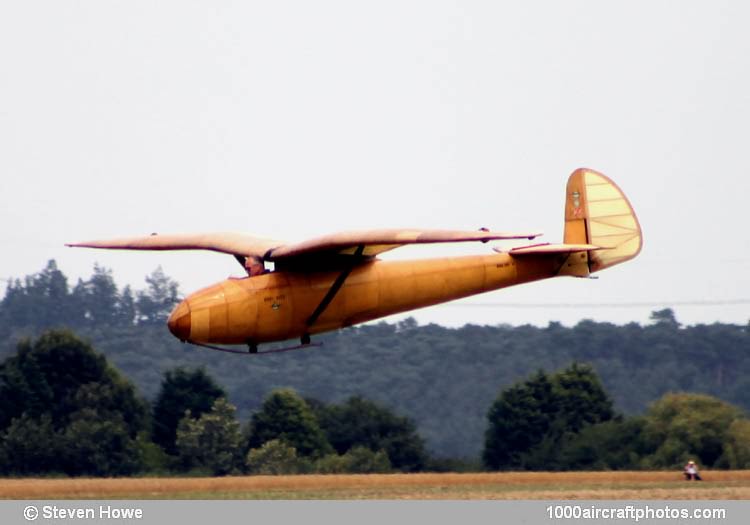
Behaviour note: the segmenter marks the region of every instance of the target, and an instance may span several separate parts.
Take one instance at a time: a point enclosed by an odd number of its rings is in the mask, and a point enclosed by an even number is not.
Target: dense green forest
[[[16,352],[0,363],[0,474],[18,476],[36,475],[107,476],[146,474],[179,474],[204,475],[304,473],[362,473],[423,470],[429,467],[423,441],[412,422],[370,401],[355,396],[340,404],[328,404],[315,400],[306,400],[290,389],[275,389],[266,396],[261,407],[244,426],[236,417],[236,407],[226,399],[226,392],[202,369],[177,368],[165,373],[154,403],[144,401],[132,383],[108,363],[106,358],[68,329],[46,330],[39,338],[20,341]]]
[[[0,475],[22,476],[66,474],[72,476],[288,474],[371,473],[465,470],[566,470],[675,469],[691,459],[711,468],[750,468],[750,421],[743,410],[710,395],[683,393],[667,394],[651,405],[645,415],[624,417],[613,409],[612,401],[592,367],[578,362],[551,374],[541,371],[502,390],[489,409],[481,463],[431,458],[412,420],[365,398],[353,396],[341,403],[325,403],[315,399],[305,399],[292,389],[273,389],[245,424],[236,417],[236,407],[227,400],[226,393],[203,369],[178,368],[165,372],[154,402],[145,401],[131,382],[107,362],[107,358],[68,329],[46,330],[39,338],[20,341],[16,352],[0,363]]]
[[[435,325],[419,326],[413,320],[359,326],[320,336],[322,347],[275,355],[249,356],[220,353],[177,342],[162,323],[180,293],[176,284],[159,270],[148,276],[144,290],[117,289],[110,271],[96,266],[91,278],[71,286],[52,260],[41,272],[10,282],[0,306],[0,360],[13,354],[21,337],[37,337],[45,328],[67,326],[91,342],[149,400],[156,399],[165,372],[180,366],[203,367],[225,391],[243,421],[259,411],[271,390],[289,387],[303,397],[326,403],[342,403],[356,395],[375,402],[413,420],[430,453],[438,457],[479,459],[484,443],[488,410],[502,390],[540,370],[557,371],[575,362],[590,364],[613,401],[613,411],[627,415],[643,414],[648,406],[668,392],[689,392],[709,394],[746,410],[750,409],[750,334],[747,326],[721,324],[681,326],[670,310],[655,312],[649,325],[630,324],[622,326],[585,320],[570,328],[553,322],[546,327],[524,326],[465,326],[456,330]]]

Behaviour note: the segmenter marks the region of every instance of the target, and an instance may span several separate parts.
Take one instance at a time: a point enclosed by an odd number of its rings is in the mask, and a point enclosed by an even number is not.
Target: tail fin
[[[623,193],[614,182],[602,174],[589,169],[582,168],[575,171],[568,180],[566,193],[564,244],[585,244],[594,245],[602,249],[587,252],[587,261],[589,272],[595,272],[625,262],[637,256],[642,246],[642,237],[640,225],[631,205]]]

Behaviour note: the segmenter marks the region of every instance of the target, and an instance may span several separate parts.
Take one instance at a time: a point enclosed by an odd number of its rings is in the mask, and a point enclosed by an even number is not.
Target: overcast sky
[[[163,232],[237,231],[294,241],[341,230],[404,227],[544,231],[547,242],[561,241],[565,182],[575,167],[591,167],[613,178],[631,200],[644,230],[644,248],[638,259],[599,274],[599,280],[559,279],[503,290],[416,312],[419,323],[464,324],[575,322],[581,319],[646,322],[650,311],[672,304],[682,323],[747,322],[750,317],[750,181],[750,4],[743,2],[458,1],[296,2],[211,1],[95,2],[1,2],[0,13],[0,278],[19,277],[38,271],[53,257],[72,282],[90,276],[94,261],[112,269],[118,284],[144,288],[143,277],[159,265],[188,292],[242,271],[232,257],[208,252],[110,252],[63,248],[65,242]],[[397,249],[383,259],[488,252],[488,245]]]

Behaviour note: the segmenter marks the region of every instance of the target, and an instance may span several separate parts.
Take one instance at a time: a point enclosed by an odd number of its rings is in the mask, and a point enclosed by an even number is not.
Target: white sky
[[[565,181],[571,170],[584,165],[613,177],[629,197],[644,229],[645,248],[637,260],[599,274],[600,280],[557,279],[496,292],[413,313],[419,321],[452,325],[561,321],[569,325],[582,318],[643,323],[660,302],[745,301],[734,305],[676,305],[677,318],[686,324],[750,320],[749,234],[750,154],[750,5],[744,2],[646,1],[391,2],[99,1],[1,2],[0,16],[0,278],[20,277],[40,270],[53,257],[72,282],[90,275],[94,261],[112,269],[118,283],[143,288],[143,277],[160,264],[187,292],[243,271],[231,257],[210,253],[132,253],[65,249],[64,242],[163,232],[238,231],[293,241],[340,230],[403,227],[545,231],[547,242],[561,240]],[[400,249],[384,258],[487,252],[487,245]],[[616,308],[594,306],[603,303],[647,305]],[[517,306],[582,304],[575,308]]]

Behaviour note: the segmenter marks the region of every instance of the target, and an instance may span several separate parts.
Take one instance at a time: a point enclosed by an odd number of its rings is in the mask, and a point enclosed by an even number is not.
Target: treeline
[[[611,398],[615,412],[628,416],[645,414],[652,404],[670,392],[690,392],[710,395],[746,410],[750,409],[750,332],[747,325],[722,324],[682,326],[672,310],[655,311],[651,323],[643,325],[633,323],[622,326],[585,320],[570,328],[554,322],[545,327],[503,325],[500,317],[496,326],[468,325],[454,329],[435,325],[419,326],[411,318],[398,323],[378,323],[354,327],[316,337],[324,346],[302,351],[256,357],[219,353],[177,342],[155,317],[137,313],[123,322],[89,322],[84,309],[72,316],[83,324],[59,321],[73,306],[62,307],[53,297],[71,297],[80,284],[70,287],[52,263],[41,272],[13,282],[0,304],[0,358],[14,354],[18,339],[38,336],[44,328],[69,325],[88,340],[131,380],[146,399],[156,400],[165,373],[178,367],[203,368],[219,381],[243,421],[260,410],[267,394],[278,387],[291,388],[307,399],[317,399],[327,404],[340,404],[357,395],[413,420],[431,456],[479,461],[483,452],[487,410],[501,390],[541,370],[558,371],[575,362],[590,364]],[[128,295],[113,284],[110,271],[98,267],[90,279],[111,282],[116,298]],[[140,293],[158,303],[162,296],[148,286]],[[170,289],[172,282],[162,273],[157,281],[171,283],[158,289]],[[162,306],[162,318],[166,316],[170,307]],[[131,292],[137,304],[140,292]],[[105,304],[119,304],[110,299]]]
[[[487,410],[482,465],[431,459],[412,421],[358,395],[336,405],[303,398],[291,389],[275,389],[266,396],[259,409],[243,426],[225,392],[203,369],[178,368],[165,373],[154,403],[144,401],[135,387],[95,350],[68,330],[51,330],[37,339],[20,341],[16,353],[0,363],[0,475],[31,475],[112,476],[170,474],[204,475],[409,472],[456,469],[525,470],[675,469],[692,459],[700,465],[715,468],[750,468],[750,421],[743,410],[711,396],[696,394],[668,394],[653,404],[644,416],[619,415],[592,367],[576,363],[551,375],[541,370],[503,390]]]
[[[37,339],[20,341],[16,354],[0,363],[0,475],[35,475],[56,473],[97,476],[184,473],[199,475],[306,473],[359,473],[425,470],[428,460],[423,443],[411,421],[361,397],[353,397],[341,404],[327,404],[314,400],[304,400],[291,389],[273,390],[264,400],[261,408],[244,427],[236,418],[236,408],[227,400],[225,391],[201,369],[176,369],[166,373],[153,406],[143,400],[135,387],[88,344],[67,330],[52,330]]]
[[[91,277],[86,280],[81,279],[71,288],[65,275],[59,270],[55,261],[51,259],[41,272],[27,276],[22,280],[17,278],[9,281],[0,308],[0,323],[5,327],[22,327],[37,330],[52,326],[68,326],[74,328],[163,324],[179,298],[178,284],[165,275],[161,267],[145,278],[148,288],[134,292],[129,285],[119,291],[115,283],[110,270],[95,264]]]

